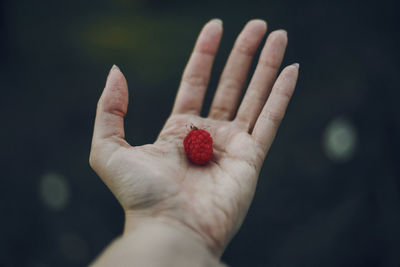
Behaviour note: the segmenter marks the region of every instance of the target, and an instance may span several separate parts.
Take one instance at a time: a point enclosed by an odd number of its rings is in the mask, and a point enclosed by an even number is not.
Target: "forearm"
[[[225,266],[200,242],[189,234],[180,230],[162,223],[150,221],[139,224],[132,231],[127,231],[104,250],[98,258],[90,265],[95,267],[102,266],[147,266],[151,267],[166,266],[174,266],[178,267],[182,266],[215,267],[221,267]]]

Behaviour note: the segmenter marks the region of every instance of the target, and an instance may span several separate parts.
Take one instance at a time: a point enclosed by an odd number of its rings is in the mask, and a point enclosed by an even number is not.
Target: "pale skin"
[[[269,34],[261,52],[256,69],[245,89],[250,66],[267,30],[267,24],[261,20],[252,20],[248,22],[236,40],[220,79],[212,104],[207,117],[200,117],[200,113],[210,76],[212,66],[222,35],[222,21],[214,19],[203,27],[184,72],[171,114],[154,143],[138,146],[128,144],[125,139],[124,120],[128,105],[128,86],[122,72],[115,66],[111,69],[103,92],[98,103],[90,159],[90,165],[114,194],[125,211],[125,226],[123,235],[101,255],[94,264],[106,266],[111,263],[134,262],[140,256],[145,263],[144,253],[138,253],[136,259],[132,251],[139,248],[133,244],[140,238],[146,238],[144,233],[163,232],[156,237],[168,243],[170,236],[176,237],[171,243],[198,252],[199,257],[210,257],[217,262],[229,242],[241,226],[253,198],[260,170],[282,120],[296,84],[299,68],[298,64],[289,65],[278,74],[287,44],[287,33],[283,30],[274,31]],[[213,139],[214,156],[206,166],[193,165],[186,157],[182,142],[191,124],[210,132]],[[149,250],[153,249],[151,239],[140,244],[149,244]],[[158,253],[163,247],[161,240],[156,246]],[[243,100],[239,103],[240,97],[244,93]],[[147,266],[158,266],[156,262]]]

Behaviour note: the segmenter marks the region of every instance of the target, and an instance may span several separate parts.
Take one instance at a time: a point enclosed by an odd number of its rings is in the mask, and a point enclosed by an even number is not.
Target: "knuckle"
[[[121,117],[125,117],[126,113],[127,112],[123,112],[125,111],[121,109],[121,108],[117,106],[115,107],[111,107],[107,112],[116,116]]]
[[[242,88],[244,82],[242,78],[241,80],[237,75],[226,75],[221,77],[221,82],[222,80],[220,87],[225,89],[228,91],[234,91],[238,90]]]
[[[273,69],[274,70],[278,70],[280,66],[280,61],[276,59],[269,57],[267,58],[260,58],[259,64],[264,67],[267,68]]]
[[[238,113],[236,116],[235,121],[239,127],[239,128],[244,129],[247,131],[249,131],[251,127],[251,126],[248,115],[242,113]]]
[[[230,111],[229,107],[223,105],[220,105],[212,107],[210,114],[211,117],[216,118],[226,118],[230,116]]]
[[[250,57],[254,55],[255,51],[254,47],[248,43],[250,41],[245,38],[241,40],[236,44],[236,49],[239,53],[244,55],[246,56],[250,56]]]
[[[191,74],[193,75],[188,74],[184,74],[183,78],[182,79],[183,83],[185,83],[191,87],[196,87],[194,88],[201,87],[202,87],[206,85],[207,83],[207,78],[201,75],[197,75]]]
[[[288,101],[291,97],[292,95],[292,91],[287,89],[288,88],[282,87],[276,87],[275,90],[276,94],[277,94],[283,97]]]
[[[262,36],[259,35],[261,34],[254,33],[252,34],[248,32],[242,32],[242,33],[237,40],[235,44],[236,47],[238,51],[248,56],[253,56],[255,53],[257,49]]]
[[[214,56],[214,55],[216,52],[216,47],[215,49],[214,45],[206,43],[203,43],[199,49],[198,48],[198,53],[201,54],[210,56]]]
[[[283,118],[284,114],[281,112],[274,110],[269,109],[266,113],[266,119],[272,123],[276,128],[279,127],[280,124]]]
[[[94,154],[91,150],[89,157],[89,163],[90,167],[94,170],[96,169],[96,161],[94,155]]]

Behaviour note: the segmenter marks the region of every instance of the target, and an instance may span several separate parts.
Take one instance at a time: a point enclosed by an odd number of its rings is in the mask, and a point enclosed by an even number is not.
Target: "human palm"
[[[239,108],[239,100],[246,81],[252,58],[266,31],[266,24],[259,20],[250,21],[239,36],[232,51],[220,80],[208,117],[204,118],[199,115],[210,75],[212,63],[219,44],[222,32],[222,24],[215,19],[206,25],[200,34],[191,57],[185,70],[172,113],[160,133],[155,143],[141,146],[130,146],[124,138],[123,118],[127,112],[128,92],[126,81],[119,69],[115,67],[110,71],[106,86],[99,101],[93,138],[90,161],[91,165],[111,190],[124,208],[127,219],[134,225],[136,221],[151,218],[194,232],[208,247],[213,253],[220,255],[229,241],[239,228],[246,214],[254,194],[259,172],[266,154],[272,142],[297,80],[298,66],[294,65],[285,68],[276,80],[276,75],[282,60],[287,41],[286,32],[276,31],[270,34],[260,56],[258,65]],[[213,159],[206,166],[197,166],[187,159],[183,147],[183,140],[189,130],[188,125],[194,125],[210,132],[213,139]]]

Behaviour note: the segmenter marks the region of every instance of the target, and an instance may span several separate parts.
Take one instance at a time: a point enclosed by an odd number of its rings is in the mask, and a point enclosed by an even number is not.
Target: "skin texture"
[[[210,20],[202,29],[183,75],[172,112],[154,143],[141,146],[132,146],[125,141],[123,118],[127,112],[128,102],[128,85],[122,73],[115,65],[110,71],[104,90],[98,103],[90,159],[90,165],[110,189],[121,204],[125,212],[126,220],[124,235],[132,231],[143,222],[151,220],[186,233],[188,238],[196,239],[217,257],[221,256],[226,246],[242,224],[252,200],[261,167],[274,138],[296,84],[298,73],[298,64],[289,65],[277,76],[287,43],[287,34],[283,29],[270,33],[263,48],[255,71],[247,88],[245,88],[249,70],[253,57],[267,30],[266,23],[260,19],[248,22],[236,40],[221,77],[208,117],[204,118],[199,116],[214,60],[222,34],[222,22],[218,20]],[[214,141],[214,157],[206,166],[193,165],[186,157],[182,142],[188,131],[187,126],[192,124],[209,131]],[[240,97],[245,92],[243,100],[239,103]]]

